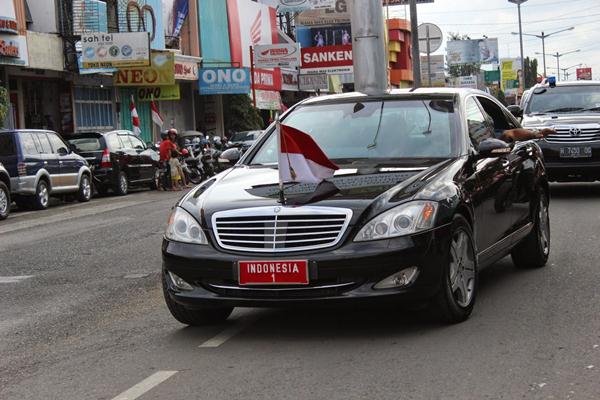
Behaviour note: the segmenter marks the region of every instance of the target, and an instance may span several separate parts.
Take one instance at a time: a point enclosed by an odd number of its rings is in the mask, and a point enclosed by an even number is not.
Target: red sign
[[[306,285],[309,283],[308,270],[308,264],[306,260],[293,260],[289,261],[239,261],[239,285]]]
[[[352,53],[352,45],[340,45],[338,46],[310,47],[301,49],[302,57],[302,70],[308,70],[312,73],[351,73],[353,64]]]
[[[19,43],[15,40],[16,41],[10,40],[0,39],[0,56],[13,57],[19,58]]]
[[[259,90],[276,91],[280,91],[282,88],[282,77],[280,68],[270,69],[262,69],[254,68],[254,79],[253,81],[254,89]]]
[[[9,33],[18,34],[18,26],[16,20],[12,19],[13,18],[4,17],[0,16],[0,32],[5,32]]]
[[[577,80],[592,80],[592,68],[577,68],[576,71]]]

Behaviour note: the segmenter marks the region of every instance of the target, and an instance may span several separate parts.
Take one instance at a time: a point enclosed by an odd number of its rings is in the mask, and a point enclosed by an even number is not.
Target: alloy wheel
[[[538,224],[538,232],[540,244],[542,248],[543,253],[545,256],[549,254],[550,240],[550,229],[548,207],[547,202],[545,196],[541,196],[540,201],[539,207]]]
[[[90,181],[88,177],[87,176],[83,176],[81,181],[82,191],[83,197],[87,200],[91,198],[91,190],[92,192]]]
[[[41,184],[39,187],[38,196],[39,202],[44,208],[47,207],[49,200],[49,196],[48,189],[46,185],[47,184]]]
[[[475,287],[475,266],[474,253],[470,239],[467,233],[462,230],[457,230],[453,236],[450,249],[450,255],[451,259],[450,266],[450,281],[451,291],[457,304],[462,307],[468,307],[472,301]]]
[[[4,189],[0,189],[0,215],[5,215],[7,212],[10,205],[8,202],[8,196]]]
[[[119,183],[120,187],[122,193],[126,193],[128,189],[128,184],[126,176],[123,174],[122,174],[119,179]]]

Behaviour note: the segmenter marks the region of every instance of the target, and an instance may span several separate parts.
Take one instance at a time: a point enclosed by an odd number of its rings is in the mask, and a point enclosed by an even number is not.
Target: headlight
[[[406,235],[433,228],[438,205],[437,203],[430,201],[414,201],[396,207],[381,214],[366,223],[356,236],[354,242],[366,241],[396,237]]]
[[[207,240],[198,222],[186,211],[180,207],[176,207],[174,211],[170,215],[165,235],[167,239],[180,242],[198,244],[207,244]]]

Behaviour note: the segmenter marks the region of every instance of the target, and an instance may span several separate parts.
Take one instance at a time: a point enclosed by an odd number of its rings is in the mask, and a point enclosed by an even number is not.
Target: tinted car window
[[[467,122],[469,131],[469,135],[472,143],[477,148],[482,141],[488,138],[493,137],[492,133],[493,131],[489,125],[487,120],[474,98],[468,98],[466,102],[466,108]]]
[[[47,133],[49,139],[52,145],[53,149],[55,153],[58,153],[60,149],[62,149],[66,152],[68,152],[68,147],[56,134],[52,133]]]
[[[52,148],[49,140],[46,134],[44,133],[36,133],[36,134],[40,148],[40,152],[46,154],[52,154]]]
[[[107,143],[107,145],[110,150],[115,151],[123,148],[123,146],[119,138],[119,135],[113,134],[112,134],[104,136]]]
[[[24,153],[28,155],[35,155],[39,154],[39,151],[36,146],[34,141],[33,134],[32,134],[28,132],[21,132],[19,135],[21,146],[23,153]]]
[[[125,135],[119,134],[119,139],[120,139],[123,146],[123,148],[133,149],[134,147],[133,143],[130,141],[130,137],[129,135]]]
[[[578,86],[559,86],[552,88],[538,88],[533,90],[528,100],[527,113],[546,112],[560,112],[579,111],[590,108],[596,109],[600,107],[600,85],[582,85]]]
[[[102,150],[102,145],[99,138],[91,137],[85,137],[83,138],[70,139],[69,142],[70,144],[74,145],[77,151],[85,152],[94,151],[98,151]]]
[[[0,156],[9,156],[14,155],[16,154],[16,150],[14,137],[12,133],[8,133],[10,134],[0,134]]]
[[[145,149],[145,144],[139,138],[130,135],[129,138],[131,141],[134,149]]]

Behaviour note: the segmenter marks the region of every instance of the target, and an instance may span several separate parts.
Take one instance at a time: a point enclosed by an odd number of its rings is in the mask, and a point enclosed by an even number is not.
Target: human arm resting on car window
[[[523,128],[517,128],[515,129],[507,130],[498,138],[508,143],[519,141],[524,141],[543,138],[550,134],[557,134],[553,129],[547,128],[537,131],[528,130]]]

